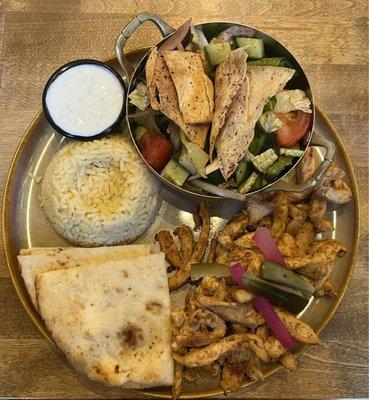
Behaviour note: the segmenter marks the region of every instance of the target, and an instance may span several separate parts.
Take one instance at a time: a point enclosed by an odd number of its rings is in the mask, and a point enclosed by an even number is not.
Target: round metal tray
[[[32,305],[23,282],[17,260],[17,256],[22,248],[45,246],[49,247],[69,245],[54,232],[41,209],[39,201],[40,185],[37,181],[37,177],[42,177],[49,162],[57,151],[70,140],[55,132],[40,111],[26,130],[12,160],[6,184],[3,202],[3,239],[6,257],[12,282],[24,308],[31,319],[42,334],[52,342],[52,338],[47,331],[41,318]],[[343,206],[328,210],[328,215],[333,221],[335,229],[329,236],[347,244],[348,252],[346,256],[338,259],[332,275],[339,293],[336,299],[318,299],[313,301],[301,315],[301,319],[310,325],[318,334],[325,327],[335,312],[344,294],[353,270],[358,246],[359,226],[359,209],[357,189],[353,168],[338,134],[326,115],[317,107],[315,130],[336,144],[335,162],[347,173],[347,181],[353,192],[353,201]],[[163,202],[159,215],[154,224],[139,242],[152,242],[155,232],[161,229],[171,229],[182,223],[194,226],[192,212],[197,202],[191,198],[179,198],[165,188],[161,188]],[[208,379],[196,384],[186,384],[181,398],[205,397],[222,393],[217,380]],[[225,220],[240,209],[240,203],[226,200],[209,205],[213,216],[211,222],[213,231],[223,224]],[[170,388],[140,389],[140,393],[162,398],[171,398]],[[127,54],[133,64],[138,63],[147,49],[139,49]],[[104,397],[115,394],[118,389],[102,388]],[[114,57],[105,61],[119,71],[118,63]],[[278,369],[279,365],[273,365],[264,374],[269,375]],[[90,382],[95,388],[97,384]],[[245,386],[253,383],[248,381]],[[301,347],[296,351],[301,351]]]

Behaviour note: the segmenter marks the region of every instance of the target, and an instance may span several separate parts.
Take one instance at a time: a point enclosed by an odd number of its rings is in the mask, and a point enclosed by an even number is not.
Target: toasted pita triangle
[[[254,132],[247,130],[247,110],[248,92],[249,86],[247,76],[245,79],[234,98],[228,111],[226,120],[219,134],[216,146],[221,172],[224,178],[227,179],[233,174],[239,162],[244,156],[250,143],[253,138]]]
[[[192,52],[176,51],[165,51],[163,55],[169,70],[178,96],[179,108],[182,115],[183,119],[186,124],[202,124],[212,122],[213,112],[213,102],[209,100],[209,80],[205,73],[200,55]]]
[[[163,56],[157,56],[156,63],[154,81],[159,94],[160,111],[182,129],[189,141],[203,147],[205,143],[208,127],[208,125],[201,124],[197,125],[193,125],[185,124],[182,116],[180,112],[177,93],[169,71]]]
[[[215,85],[215,105],[214,114],[210,136],[210,144],[209,155],[211,160],[218,135],[225,122],[226,116],[233,99],[236,95],[246,76],[246,62],[247,54],[244,48],[240,48],[231,52],[229,60],[225,63],[219,65],[216,70]]]
[[[263,111],[264,106],[270,97],[281,91],[292,77],[295,71],[294,69],[280,67],[266,66],[265,67],[259,66],[249,66],[247,70],[247,75],[249,79],[248,113],[248,125],[254,127],[261,115]]]
[[[147,60],[145,68],[146,78],[146,82],[148,90],[148,95],[151,106],[154,110],[159,110],[160,106],[157,100],[157,89],[154,78],[155,69],[156,65],[157,55],[158,52],[156,47],[154,47],[150,52],[149,56]]]

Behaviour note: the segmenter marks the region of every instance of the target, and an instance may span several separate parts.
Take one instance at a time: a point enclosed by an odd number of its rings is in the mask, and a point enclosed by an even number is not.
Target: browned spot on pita
[[[122,345],[127,346],[133,348],[138,347],[139,343],[143,341],[143,332],[142,328],[141,328],[136,325],[129,323],[128,325],[123,328],[121,332],[118,332],[117,336],[121,339]]]
[[[160,303],[156,301],[152,301],[146,304],[146,310],[150,311],[151,312],[155,315],[159,315],[161,312],[163,308],[163,305]]]

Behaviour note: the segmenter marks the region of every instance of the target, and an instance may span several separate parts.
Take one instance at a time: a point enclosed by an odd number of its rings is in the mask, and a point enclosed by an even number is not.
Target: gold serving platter
[[[39,203],[40,185],[37,178],[42,177],[46,167],[56,152],[70,140],[56,133],[47,122],[41,110],[24,133],[11,163],[5,188],[3,203],[3,239],[6,257],[11,278],[15,289],[26,312],[41,333],[52,342],[51,338],[29,298],[20,273],[17,257],[21,248],[47,246],[47,247],[69,245],[54,232],[43,213]],[[337,309],[345,292],[354,267],[358,247],[359,229],[360,222],[357,186],[352,165],[338,133],[328,118],[320,108],[316,106],[316,117],[315,130],[328,139],[334,142],[336,146],[335,162],[346,172],[346,179],[353,192],[353,201],[343,206],[339,206],[328,210],[328,215],[333,221],[335,229],[329,236],[347,244],[348,252],[346,256],[338,259],[332,277],[338,289],[338,296],[334,299],[317,299],[311,302],[300,317],[317,332],[321,332],[328,323]],[[161,188],[163,202],[159,215],[154,224],[143,238],[138,242],[152,242],[155,232],[161,229],[171,229],[182,223],[194,226],[192,211],[196,204],[196,199],[179,197],[165,188]],[[195,384],[186,384],[181,398],[201,398],[221,394],[217,380],[207,379]],[[232,201],[217,202],[213,205],[209,204],[213,214],[211,225],[213,231],[223,224],[224,220],[240,209],[240,204]],[[171,398],[170,388],[140,389],[140,394],[163,398]],[[146,49],[139,49],[126,54],[132,64],[137,64],[145,53]],[[117,394],[117,389],[106,388],[102,387],[102,395],[106,397]],[[109,58],[105,63],[119,70],[118,61],[114,58]],[[267,377],[278,369],[279,365],[274,365],[264,372]],[[86,386],[86,381],[81,375],[81,379]],[[91,387],[96,387],[96,383],[91,382]],[[244,387],[253,383],[248,381]],[[302,346],[296,350],[302,351]]]

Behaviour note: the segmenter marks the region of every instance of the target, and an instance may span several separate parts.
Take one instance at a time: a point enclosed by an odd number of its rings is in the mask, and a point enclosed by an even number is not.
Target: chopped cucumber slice
[[[293,157],[299,157],[303,155],[304,151],[302,150],[297,149],[293,148],[280,148],[279,152],[280,152],[281,156],[282,155]]]
[[[171,159],[161,172],[161,174],[164,178],[178,186],[182,187],[184,183],[188,177],[190,173],[184,168],[179,164],[172,159]]]
[[[214,66],[218,65],[227,61],[229,58],[231,50],[231,47],[229,42],[224,42],[220,43],[212,43],[206,46],[205,47],[204,49],[207,56],[210,64]]]
[[[238,185],[240,185],[251,173],[251,166],[249,162],[247,162],[245,158],[241,160],[238,165],[235,172],[235,178]]]
[[[261,58],[257,60],[247,61],[248,65],[259,66],[271,66],[280,67],[293,68],[292,64],[288,61],[286,57],[268,57],[264,58]]]
[[[265,56],[264,47],[264,45],[262,39],[253,38],[237,37],[235,38],[238,47],[246,47],[246,51],[248,55],[248,58],[253,59],[259,59]]]
[[[137,125],[135,129],[134,134],[136,141],[138,142],[147,131],[148,129],[142,126],[138,125]]]
[[[253,157],[251,161],[255,168],[259,170],[260,172],[265,173],[269,166],[273,164],[278,158],[278,157],[274,150],[273,149],[269,149],[264,152],[258,155]]]
[[[268,179],[273,179],[280,175],[283,170],[288,166],[292,164],[292,157],[284,156],[283,155],[279,157],[277,161],[273,162],[274,163],[270,165],[265,172],[266,175]]]
[[[252,191],[256,191],[260,189],[264,186],[264,180],[262,176],[263,175],[258,175],[256,180],[252,186],[251,189]]]
[[[242,194],[244,194],[250,191],[251,189],[258,177],[258,174],[254,172],[253,172],[241,186],[240,185],[239,192]]]

